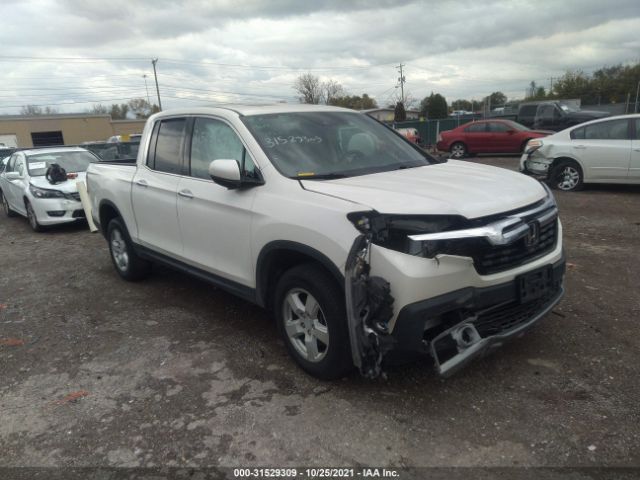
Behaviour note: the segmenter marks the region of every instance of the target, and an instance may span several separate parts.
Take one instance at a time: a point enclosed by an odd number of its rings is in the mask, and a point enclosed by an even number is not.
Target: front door
[[[200,268],[235,282],[251,287],[255,286],[255,281],[250,244],[253,201],[255,197],[256,188],[240,189],[229,189],[213,182],[208,174],[209,162],[218,159],[234,159],[248,175],[255,171],[255,164],[236,132],[231,126],[222,120],[205,117],[195,117],[190,148],[190,158],[188,175],[182,178],[178,187],[178,216],[183,237],[184,255],[186,261]]]

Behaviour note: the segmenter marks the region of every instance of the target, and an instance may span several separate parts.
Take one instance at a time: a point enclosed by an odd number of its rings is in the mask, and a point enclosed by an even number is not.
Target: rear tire
[[[42,232],[44,229],[44,227],[38,223],[37,217],[33,208],[29,201],[25,199],[25,206],[27,213],[27,218],[31,227],[34,232]]]
[[[465,157],[468,153],[467,149],[465,144],[461,142],[456,142],[451,145],[450,149],[451,157],[455,159],[460,159]]]
[[[277,285],[274,297],[274,312],[278,327],[289,353],[302,369],[313,376],[325,380],[339,379],[352,371],[354,367],[351,355],[344,296],[336,281],[323,269],[313,264],[303,264],[294,267],[284,273]]]
[[[3,209],[7,217],[14,217],[18,214],[13,210],[12,210],[8,203],[7,199],[4,197],[3,192],[0,191],[0,200],[2,203]]]
[[[553,166],[549,180],[550,186],[555,189],[566,191],[577,191],[584,188],[582,169],[578,163],[572,160],[564,160]]]
[[[138,256],[134,249],[127,231],[121,219],[115,218],[110,221],[107,228],[107,237],[111,259],[118,274],[124,279],[130,281],[138,281],[144,279],[149,275],[151,267],[151,263]]]

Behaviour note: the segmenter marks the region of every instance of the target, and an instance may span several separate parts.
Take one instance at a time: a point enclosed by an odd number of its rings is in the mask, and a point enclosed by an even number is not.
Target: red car
[[[499,120],[484,120],[468,123],[451,130],[440,132],[436,146],[438,150],[450,152],[452,158],[461,158],[468,154],[487,153],[519,153],[523,151],[528,140],[546,136],[555,132],[536,130],[532,130],[511,120]]]

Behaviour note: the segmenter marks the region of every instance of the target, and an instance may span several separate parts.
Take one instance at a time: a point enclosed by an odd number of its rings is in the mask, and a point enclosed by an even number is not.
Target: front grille
[[[544,309],[558,294],[558,289],[553,289],[543,297],[537,299],[526,303],[511,302],[507,304],[486,310],[477,314],[477,318],[473,323],[479,333],[483,338],[489,336],[499,334],[507,331],[527,322]]]
[[[482,249],[473,256],[475,267],[478,272],[483,275],[495,273],[510,269],[531,261],[548,253],[553,250],[557,241],[558,225],[558,219],[554,220],[544,225],[540,226],[539,239],[536,243],[530,246],[526,246],[526,239],[523,238],[510,245],[502,246],[492,246],[488,245]]]

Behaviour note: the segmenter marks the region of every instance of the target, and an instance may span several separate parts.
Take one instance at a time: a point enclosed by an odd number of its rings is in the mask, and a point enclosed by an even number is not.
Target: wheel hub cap
[[[303,289],[293,289],[286,294],[283,309],[284,326],[288,339],[299,354],[306,360],[314,363],[322,360],[327,354],[329,343],[329,334],[324,314],[317,301],[309,292]]]

